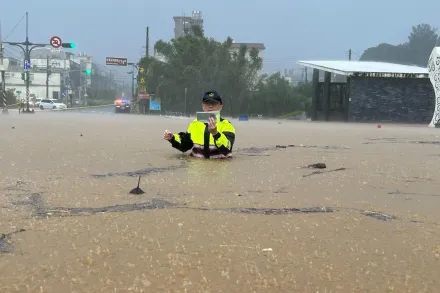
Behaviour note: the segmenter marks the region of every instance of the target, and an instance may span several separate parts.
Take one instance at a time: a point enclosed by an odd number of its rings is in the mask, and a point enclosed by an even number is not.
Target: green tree
[[[412,27],[412,30],[408,38],[408,42],[398,45],[394,45],[383,43],[375,47],[371,47],[365,50],[360,59],[363,61],[375,61],[414,65],[425,67],[432,49],[439,43],[440,39],[437,33],[437,29],[434,28],[427,24],[423,24],[423,23]]]
[[[408,43],[405,44],[407,48],[412,54],[412,61],[416,64],[423,66],[427,66],[428,59],[433,49],[439,41],[439,37],[437,33],[437,29],[427,24],[423,23],[412,27],[412,30],[408,38]]]
[[[15,93],[16,89],[15,88],[11,88],[6,90],[6,94],[7,104],[9,105],[16,104],[17,102],[17,97]]]
[[[193,113],[199,110],[203,92],[210,90],[217,90],[225,100],[224,114],[235,116],[242,114],[261,114],[267,116],[276,116],[296,111],[307,111],[311,104],[311,84],[304,84],[294,87],[278,73],[270,76],[261,75],[262,60],[258,55],[258,50],[254,49],[249,50],[244,45],[237,50],[231,50],[232,39],[228,38],[223,42],[219,42],[211,38],[207,38],[199,27],[194,27],[190,34],[167,42],[161,40],[155,43],[155,51],[162,58],[145,57],[140,60],[139,66],[145,70],[138,75],[138,80],[145,79],[148,93],[154,93],[161,98],[162,107],[165,111],[184,112],[186,103],[187,113]]]
[[[231,52],[232,39],[228,38],[225,42],[219,42],[211,38],[204,37],[203,30],[194,26],[192,33],[177,39],[173,39],[169,42],[159,41],[155,44],[155,51],[164,58],[165,62],[160,61],[151,57],[141,59],[140,66],[146,69],[138,78],[144,77],[147,81],[147,88],[149,92],[156,92],[162,99],[163,108],[170,111],[183,111],[186,103],[187,112],[196,112],[200,107],[200,98],[203,92],[210,90],[217,90],[229,102],[225,110],[229,114],[236,114],[240,109],[246,97],[251,91],[262,65],[262,60],[258,56],[258,51],[254,50],[249,51],[244,47],[237,52]],[[185,92],[187,97],[185,102]]]
[[[279,73],[268,76],[263,76],[258,83],[255,91],[251,99],[248,100],[248,111],[253,114],[264,114],[268,116],[279,116],[288,113],[305,111],[307,112],[311,105],[311,100],[312,88],[311,84],[301,84],[294,87]]]

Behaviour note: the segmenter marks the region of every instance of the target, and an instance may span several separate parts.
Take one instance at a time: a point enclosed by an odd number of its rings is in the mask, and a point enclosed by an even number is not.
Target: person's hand
[[[163,139],[168,140],[166,141],[170,141],[173,137],[174,136],[173,133],[168,130],[165,130],[164,134],[163,135]]]
[[[214,135],[218,133],[216,123],[216,119],[212,117],[209,117],[208,122],[208,129],[211,134]]]

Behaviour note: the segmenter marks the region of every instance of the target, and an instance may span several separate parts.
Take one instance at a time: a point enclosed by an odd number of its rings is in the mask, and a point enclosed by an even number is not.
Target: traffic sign
[[[30,60],[25,60],[24,63],[24,70],[29,71],[31,69],[31,65]]]
[[[106,65],[126,66],[128,65],[128,61],[127,58],[111,57],[106,57]]]
[[[20,92],[22,91],[18,90],[17,89],[16,94],[20,95],[22,93]]]
[[[62,42],[61,38],[57,36],[53,36],[50,40],[50,43],[52,47],[57,48],[61,47],[62,43]]]

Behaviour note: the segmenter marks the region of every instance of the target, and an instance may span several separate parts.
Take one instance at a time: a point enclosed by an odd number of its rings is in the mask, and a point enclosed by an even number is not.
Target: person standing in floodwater
[[[211,159],[222,159],[232,157],[232,150],[235,140],[235,128],[228,120],[220,117],[218,124],[215,118],[210,117],[207,124],[196,120],[192,121],[188,128],[187,132],[179,132],[178,134],[174,134],[166,129],[163,135],[163,138],[171,143],[172,147],[182,152],[185,152],[191,149],[191,156],[200,158]],[[223,106],[222,100],[219,94],[215,91],[211,91],[205,93],[202,99],[202,107],[204,112],[221,111]]]

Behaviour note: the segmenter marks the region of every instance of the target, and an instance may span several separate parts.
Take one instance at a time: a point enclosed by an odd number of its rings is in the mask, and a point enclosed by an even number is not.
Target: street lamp
[[[127,72],[127,74],[131,74],[132,78],[131,93],[132,91],[132,102],[136,101],[135,100],[135,97],[134,82],[136,78],[134,75],[134,70],[133,70],[129,72]]]

